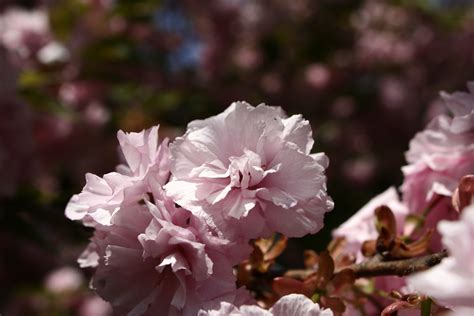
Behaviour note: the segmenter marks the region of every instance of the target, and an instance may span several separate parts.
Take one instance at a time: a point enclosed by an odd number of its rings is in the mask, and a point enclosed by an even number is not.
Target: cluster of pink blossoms
[[[422,132],[418,133],[410,143],[410,147],[405,156],[409,164],[402,168],[405,179],[401,188],[403,195],[403,201],[413,214],[421,214],[427,207],[432,209],[426,218],[426,225],[434,229],[438,221],[444,219],[458,219],[459,213],[451,207],[451,198],[461,178],[465,175],[474,174],[474,82],[469,82],[468,86],[469,92],[457,92],[452,94],[442,93],[441,95],[452,116],[442,115],[435,118]],[[432,245],[432,250],[438,250],[442,247],[439,234],[435,234]]]
[[[407,215],[427,213],[425,224],[428,228],[435,228],[439,220],[459,218],[459,214],[452,206],[452,196],[462,177],[474,173],[474,82],[468,83],[469,93],[457,92],[450,95],[445,93],[440,94],[452,115],[441,115],[437,117],[422,131],[417,134],[411,142],[406,157],[409,164],[402,168],[405,178],[401,188],[402,196],[401,200],[395,188],[391,188],[375,197],[352,217],[333,232],[333,236],[344,236],[347,241],[346,252],[357,254],[358,261],[362,261],[363,255],[358,251],[365,240],[376,239],[377,233],[373,217],[375,208],[382,205],[388,205],[397,219],[399,233],[403,233],[403,224]],[[440,245],[437,241],[432,250],[440,250]]]
[[[267,309],[258,306],[246,288],[237,288],[234,268],[248,258],[251,252],[249,241],[278,233],[294,238],[315,233],[323,227],[324,214],[333,208],[333,202],[326,192],[325,170],[329,159],[322,153],[310,154],[314,141],[309,123],[299,115],[287,117],[280,108],[261,105],[254,107],[244,102],[235,102],[220,115],[189,123],[186,133],[169,144],[167,140],[158,143],[158,126],[135,134],[118,132],[118,138],[126,164],[117,166],[117,171],[100,177],[90,174],[86,176],[87,183],[81,193],[72,197],[66,209],[67,216],[95,229],[91,242],[79,260],[81,267],[95,267],[92,286],[101,297],[112,304],[115,313],[121,315],[316,315],[359,315],[362,308],[354,295],[345,298],[344,313],[338,308],[339,297],[323,297],[324,309],[302,294],[310,281],[285,280],[294,286],[292,294],[276,296]],[[414,138],[406,155],[409,165],[402,168],[405,177],[400,196],[393,186],[374,198],[358,212],[333,232],[335,237],[343,238],[342,254],[352,256],[353,263],[358,264],[377,253],[391,260],[413,258],[429,251],[440,251],[444,244],[450,255],[437,266],[407,279],[391,275],[375,277],[375,289],[387,292],[394,290],[434,298],[438,305],[453,309],[459,315],[472,313],[474,297],[473,244],[473,200],[467,201],[456,192],[462,177],[474,174],[474,87],[471,82],[468,93],[441,94],[452,115],[440,115]],[[372,300],[389,310],[405,307],[417,309],[413,302],[392,302],[383,296]],[[380,246],[384,247],[381,228],[387,224],[385,234],[392,238],[384,256]],[[379,307],[363,306],[362,312],[375,314]],[[374,210],[381,206],[379,215],[386,211],[376,226]],[[448,287],[441,287],[436,282],[441,276],[450,282]],[[335,257],[330,275],[342,277],[343,272],[334,270]],[[431,229],[438,227],[430,244]],[[439,221],[461,218],[458,222]],[[376,240],[376,250],[370,250]]]
[[[168,140],[158,143],[158,126],[135,134],[119,131],[118,138],[126,163],[117,167],[117,171],[106,174],[102,177],[91,174],[86,175],[87,182],[81,193],[73,196],[66,209],[66,216],[95,229],[91,242],[79,260],[81,267],[96,267],[92,285],[100,296],[111,303],[118,315],[193,315],[227,315],[226,311],[238,311],[241,304],[252,304],[253,300],[244,288],[237,289],[232,267],[248,257],[251,250],[249,239],[268,236],[276,232],[292,237],[299,237],[322,229],[324,213],[332,209],[333,204],[326,192],[326,180],[324,173],[329,161],[323,153],[310,154],[313,144],[311,128],[308,122],[298,115],[287,117],[280,108],[261,105],[254,107],[244,102],[236,102],[220,115],[204,120],[191,122],[184,136],[177,138],[168,148]],[[269,311],[253,306],[241,307],[241,311],[250,308],[255,315],[285,315],[288,310],[302,310],[297,315],[333,315],[330,310],[323,310],[308,299],[290,295],[283,298]]]
[[[445,220],[458,220],[460,216],[459,211],[453,208],[453,195],[462,177],[474,174],[474,82],[469,82],[468,87],[469,92],[442,93],[441,96],[452,115],[439,115],[422,131],[417,134],[411,142],[406,157],[409,165],[403,167],[404,181],[401,187],[402,199],[393,187],[375,197],[371,201],[333,232],[333,237],[345,237],[344,253],[355,256],[357,263],[363,261],[364,257],[360,250],[364,241],[377,239],[378,234],[374,218],[374,210],[378,207],[384,205],[390,208],[395,218],[399,235],[421,235],[413,230],[413,225],[407,222],[407,216],[421,216],[421,226],[427,229],[436,229],[431,239],[431,251],[439,251],[446,246],[453,257],[444,259],[440,265],[426,272],[412,277],[408,286],[405,278],[394,276],[375,278],[375,285],[377,289],[389,292],[393,290],[401,290],[405,292],[416,290],[420,293],[429,295],[450,307],[459,307],[456,315],[471,314],[474,300],[474,258],[472,217],[473,219],[473,205],[461,211],[462,219],[458,222],[449,222]],[[355,310],[345,315],[358,314]],[[446,279],[446,283],[440,281]]]

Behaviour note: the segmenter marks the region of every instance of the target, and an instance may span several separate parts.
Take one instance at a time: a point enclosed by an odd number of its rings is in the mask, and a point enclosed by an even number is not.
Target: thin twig
[[[338,272],[344,269],[350,269],[354,271],[356,278],[397,275],[398,276],[405,276],[417,272],[423,271],[440,263],[442,259],[448,256],[447,251],[444,251],[420,257],[398,260],[384,261],[382,257],[377,256],[360,263],[340,268]],[[316,271],[309,269],[305,270],[288,270],[285,274],[285,276],[301,280],[305,279],[310,275],[316,272]]]
[[[384,276],[394,275],[401,276],[405,276],[413,273],[422,271],[438,264],[444,258],[448,256],[446,250],[441,252],[419,257],[401,260],[386,261],[382,261],[379,257],[375,257],[366,261],[346,267],[354,271],[357,278],[363,277]]]

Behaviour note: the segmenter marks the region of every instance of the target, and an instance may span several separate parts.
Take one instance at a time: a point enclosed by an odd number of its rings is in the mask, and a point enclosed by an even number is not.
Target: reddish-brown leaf
[[[335,266],[332,258],[327,250],[320,252],[319,258],[319,262],[318,269],[316,274],[317,280],[317,288],[324,288],[331,278],[332,278],[334,271]]]
[[[469,205],[474,197],[474,175],[467,175],[462,177],[457,188],[454,193],[452,199],[453,206],[459,213],[468,205]]]
[[[373,257],[376,253],[376,240],[368,240],[362,243],[361,250],[362,254],[366,257]]]
[[[333,311],[334,315],[342,315],[344,312],[346,308],[344,303],[340,298],[336,297],[332,297],[322,296],[320,300],[321,304],[323,307],[331,309]]]
[[[331,283],[334,288],[334,294],[338,294],[341,293],[353,285],[356,279],[356,275],[352,269],[345,269],[334,275],[334,276]]]
[[[264,260],[267,261],[273,260],[280,256],[282,252],[286,249],[288,239],[286,236],[280,235],[279,236],[277,240],[276,240],[266,252],[264,252]]]
[[[429,229],[419,239],[414,242],[408,244],[403,241],[398,239],[396,244],[390,252],[390,256],[393,258],[410,258],[414,257],[419,256],[426,253],[429,247],[433,230]]]
[[[278,277],[273,280],[272,287],[274,292],[279,295],[282,296],[293,293],[303,294],[309,297],[312,295],[312,291],[304,282],[290,278],[284,277]]]
[[[382,311],[381,316],[388,316],[400,310],[407,309],[415,309],[418,307],[417,306],[405,301],[397,301],[389,305]]]
[[[377,225],[376,225],[379,232],[379,234],[382,227],[386,229],[388,234],[392,235],[393,237],[396,233],[396,222],[394,214],[388,206],[383,205],[378,207],[375,210],[375,214],[377,221]]]

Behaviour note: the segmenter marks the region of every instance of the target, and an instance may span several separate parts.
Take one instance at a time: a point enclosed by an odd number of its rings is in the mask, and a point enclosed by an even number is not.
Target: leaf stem
[[[421,307],[421,311],[420,316],[430,316],[431,314],[431,305],[432,301],[431,298],[428,297],[428,298],[423,301],[422,300]]]

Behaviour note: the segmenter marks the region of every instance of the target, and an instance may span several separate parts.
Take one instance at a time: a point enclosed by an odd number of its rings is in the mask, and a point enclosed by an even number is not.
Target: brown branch
[[[397,275],[398,276],[405,276],[417,272],[423,271],[440,263],[442,259],[448,256],[447,251],[444,251],[420,257],[400,260],[385,261],[380,257],[377,256],[360,263],[341,268],[338,272],[344,269],[350,269],[354,271],[356,278]],[[311,270],[288,270],[285,274],[285,276],[301,280],[305,279],[310,275],[317,271]]]
[[[284,274],[285,277],[294,278],[294,279],[303,280],[305,279],[316,272],[316,270],[306,269],[293,269],[291,270],[287,270]]]
[[[354,271],[357,278],[363,277],[386,276],[392,275],[405,276],[417,272],[423,271],[440,263],[442,259],[448,256],[446,251],[420,257],[401,260],[383,261],[378,256],[363,262],[345,267]]]

